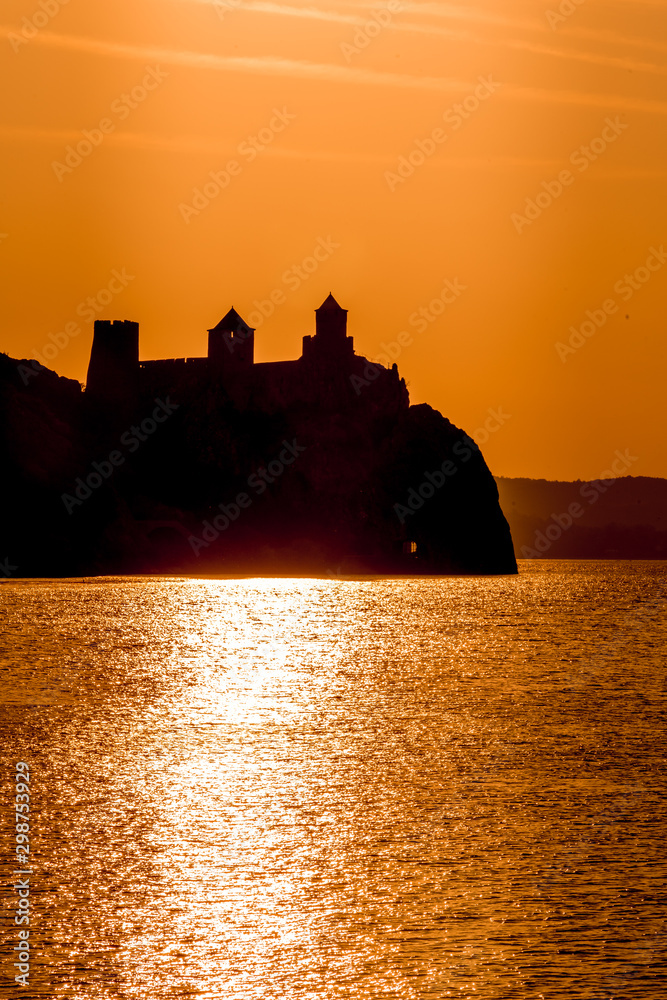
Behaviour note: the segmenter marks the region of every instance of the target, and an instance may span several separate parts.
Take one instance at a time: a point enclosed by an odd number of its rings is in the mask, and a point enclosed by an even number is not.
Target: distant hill
[[[629,476],[615,480],[581,481],[569,482],[497,477],[501,506],[510,525],[517,558],[667,559],[667,479]]]

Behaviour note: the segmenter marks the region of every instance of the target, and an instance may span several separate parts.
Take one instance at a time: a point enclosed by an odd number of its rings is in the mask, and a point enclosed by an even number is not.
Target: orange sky
[[[346,309],[357,352],[381,360],[388,344],[416,402],[428,402],[479,439],[494,475],[592,479],[608,468],[617,449],[636,457],[630,474],[667,476],[662,399],[665,391],[667,252],[666,198],[667,4],[658,0],[602,0],[457,4],[312,0],[307,4],[209,0],[5,0],[0,33],[4,102],[0,239],[5,308],[1,349],[14,357],[42,356],[59,374],[85,379],[94,317],[138,320],[143,359],[205,354],[207,332],[232,305],[257,328],[256,360],[298,357],[303,334],[313,332],[314,310],[331,290]],[[268,304],[272,291],[279,305],[258,325],[256,301]],[[409,331],[413,342],[398,346],[400,332]]]

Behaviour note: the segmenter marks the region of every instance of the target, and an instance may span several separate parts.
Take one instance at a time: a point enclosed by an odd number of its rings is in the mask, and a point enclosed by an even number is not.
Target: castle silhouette
[[[395,363],[390,370],[355,354],[352,337],[347,335],[347,313],[330,294],[316,311],[315,335],[304,335],[302,356],[295,360],[256,363],[254,359],[255,328],[250,327],[233,308],[208,333],[208,356],[160,360],[139,361],[139,326],[137,322],[96,320],[85,393],[109,410],[122,411],[134,407],[140,397],[168,392],[186,395],[209,388],[222,389],[239,409],[253,408],[274,410],[289,406],[299,401],[340,404],[343,397],[357,397],[373,382],[372,397],[382,396],[384,405],[393,403],[392,410],[409,407],[408,391]]]
[[[254,363],[254,331],[233,308],[208,333],[208,356],[139,361],[139,323],[102,320],[95,323],[86,388],[45,369],[28,386],[18,370],[31,362],[0,356],[0,395],[8,401],[10,436],[5,515],[0,521],[0,548],[29,576],[172,572],[239,573],[400,573],[516,573],[510,530],[499,505],[497,487],[479,449],[465,432],[427,404],[410,405],[406,383],[388,358],[385,366],[357,355],[347,329],[347,313],[330,294],[317,310],[314,334],[304,336],[301,357],[291,361]],[[169,414],[162,422],[150,416],[158,412]]]

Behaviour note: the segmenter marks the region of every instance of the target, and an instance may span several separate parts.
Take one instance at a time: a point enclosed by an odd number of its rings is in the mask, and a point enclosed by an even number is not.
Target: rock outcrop
[[[517,572],[511,536],[499,504],[497,487],[479,449],[467,435],[427,405],[410,406],[406,387],[398,372],[353,356],[347,372],[303,363],[283,381],[223,384],[212,369],[186,365],[158,380],[155,372],[116,410],[75,383],[37,365],[0,356],[5,482],[0,554],[13,576],[85,575],[115,573],[321,574],[501,574]]]

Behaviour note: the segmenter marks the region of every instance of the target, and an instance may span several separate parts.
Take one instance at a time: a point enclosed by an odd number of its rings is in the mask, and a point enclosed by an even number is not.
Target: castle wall
[[[164,393],[193,388],[207,378],[210,367],[208,358],[180,358],[139,362],[139,385],[142,392],[155,396]]]
[[[209,357],[138,361],[138,323],[96,321],[89,369],[87,390],[110,409],[120,412],[136,404],[139,395],[156,397],[170,393],[186,398],[202,391],[221,389],[239,410],[254,409],[273,413],[299,404],[338,407],[344,400],[399,409],[409,405],[407,389],[395,366],[390,370],[355,355],[352,337],[346,335],[347,315],[331,296],[316,313],[316,335],[303,337],[303,357],[290,361],[254,363],[254,332],[233,309],[209,334]]]
[[[302,357],[307,361],[334,365],[339,364],[349,364],[354,356],[353,338],[345,336],[324,338],[318,335],[314,336],[307,335],[303,337]]]

